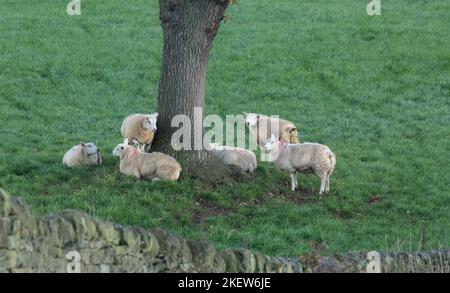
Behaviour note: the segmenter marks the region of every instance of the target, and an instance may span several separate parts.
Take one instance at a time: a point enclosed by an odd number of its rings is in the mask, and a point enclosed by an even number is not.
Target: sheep
[[[326,146],[321,144],[315,143],[287,144],[282,138],[276,139],[273,134],[266,144],[265,143],[264,150],[269,153],[270,157],[277,167],[289,173],[291,178],[291,190],[294,191],[298,187],[297,172],[309,173],[310,170],[321,179],[321,184],[319,194],[329,191],[330,176],[332,175],[336,162],[335,154]]]
[[[257,166],[256,156],[252,151],[241,148],[235,147],[221,146],[212,142],[210,145],[210,151],[225,164],[231,167],[235,174],[240,175],[253,172]]]
[[[150,153],[145,153],[139,150],[135,147],[129,144],[127,139],[125,139],[123,144],[118,144],[113,151],[113,156],[120,158],[120,172],[125,175],[130,176],[134,176],[143,180],[150,180],[154,181],[159,180],[167,180],[176,181],[179,177],[182,169],[179,163],[173,158],[165,154],[156,152]]]
[[[151,148],[152,143],[157,129],[157,121],[158,113],[154,113],[152,114],[133,114],[125,118],[122,124],[121,128],[121,132],[123,139],[127,139],[137,145],[140,151],[145,151],[145,147]]]
[[[265,144],[270,137],[273,132],[277,137],[281,136],[286,143],[300,143],[297,128],[294,123],[286,120],[281,119],[253,113],[247,113],[243,112],[246,124],[249,128],[250,132],[257,143],[262,149]]]
[[[93,143],[81,143],[73,147],[68,151],[65,154],[62,161],[65,166],[70,167],[78,166],[83,165],[98,165],[102,164],[102,159],[99,148]]]

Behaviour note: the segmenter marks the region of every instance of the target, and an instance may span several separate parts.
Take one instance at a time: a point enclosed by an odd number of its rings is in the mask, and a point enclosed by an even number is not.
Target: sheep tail
[[[330,176],[332,174],[336,164],[336,157],[334,153],[330,151],[328,154],[328,155],[330,162],[330,168],[329,173],[328,175]]]

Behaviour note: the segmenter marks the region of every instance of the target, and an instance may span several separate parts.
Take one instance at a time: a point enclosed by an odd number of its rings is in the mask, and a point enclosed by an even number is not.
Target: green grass
[[[111,156],[112,148],[121,140],[119,129],[123,118],[131,113],[155,111],[162,41],[157,0],[114,1],[108,0],[82,1],[82,16],[70,17],[65,14],[66,1],[22,1],[2,0],[0,10],[0,186],[15,195],[24,197],[39,215],[74,208],[125,225],[166,228],[193,239],[205,238],[218,247],[246,247],[272,255],[292,256],[311,251],[326,253],[368,250],[402,250],[431,249],[450,245],[450,35],[449,1],[383,0],[381,17],[369,17],[366,13],[366,1],[284,0],[243,0],[228,10],[229,20],[223,24],[213,46],[208,71],[206,97],[206,114],[238,114],[244,111],[279,115],[294,122],[298,126],[302,140],[327,144],[337,154],[337,167],[331,181],[331,193],[325,197],[316,195],[320,180],[311,176],[300,176],[301,191],[291,194],[289,190],[289,177],[268,163],[261,163],[253,177],[225,186],[209,186],[184,178],[178,183],[149,183],[123,177],[118,170],[118,161]],[[104,165],[98,168],[65,169],[60,162],[65,151],[81,141],[94,141],[103,149]]]

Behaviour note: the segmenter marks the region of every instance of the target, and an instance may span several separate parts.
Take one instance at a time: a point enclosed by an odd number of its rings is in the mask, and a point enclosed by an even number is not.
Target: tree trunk
[[[198,144],[203,137],[203,120],[206,72],[209,52],[213,40],[217,33],[221,21],[228,4],[228,0],[160,0],[160,17],[163,29],[164,44],[159,86],[158,105],[159,116],[158,121],[158,133],[154,143],[155,149],[172,155],[184,163],[188,162],[190,166],[198,166],[211,158],[208,152],[195,150],[189,151],[174,151],[171,145],[171,138],[177,127],[171,127],[171,121],[174,116],[182,114],[188,116],[193,127],[195,122],[201,129],[201,138],[197,137]],[[194,123],[194,107],[201,107],[202,113]],[[194,129],[191,129],[191,146],[194,147]]]

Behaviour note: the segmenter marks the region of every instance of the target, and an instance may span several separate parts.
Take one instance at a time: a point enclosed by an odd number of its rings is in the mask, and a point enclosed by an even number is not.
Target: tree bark
[[[158,106],[159,115],[158,120],[158,132],[154,144],[155,149],[172,155],[184,162],[188,161],[192,165],[198,165],[203,161],[211,159],[209,153],[205,151],[174,151],[171,145],[171,138],[177,127],[171,127],[172,118],[177,115],[183,114],[189,117],[193,127],[194,123],[194,107],[199,107],[203,110],[204,104],[206,72],[210,47],[218,30],[228,4],[228,0],[160,0],[160,17],[163,30],[164,46],[159,85]],[[203,113],[200,121],[196,121],[201,128],[201,133],[203,138]],[[192,128],[191,145],[194,148],[194,133]]]

